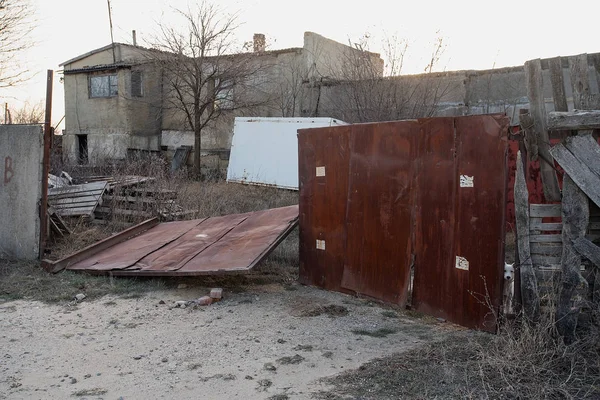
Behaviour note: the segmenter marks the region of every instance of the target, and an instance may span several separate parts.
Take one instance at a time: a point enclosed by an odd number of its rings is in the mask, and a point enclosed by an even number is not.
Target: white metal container
[[[331,118],[258,118],[236,117],[235,122],[227,178],[228,182],[275,186],[279,188],[298,190],[298,149],[297,130],[300,129],[347,125],[345,122]]]

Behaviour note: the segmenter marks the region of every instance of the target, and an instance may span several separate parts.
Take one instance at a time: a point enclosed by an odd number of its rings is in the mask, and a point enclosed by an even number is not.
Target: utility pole
[[[112,49],[113,59],[113,63],[116,63],[115,47],[114,42],[113,32],[112,15],[111,9],[110,0],[107,0],[108,10],[109,20],[110,30]]]

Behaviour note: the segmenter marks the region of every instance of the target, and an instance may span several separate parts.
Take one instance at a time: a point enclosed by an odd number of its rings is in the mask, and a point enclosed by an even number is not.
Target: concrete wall
[[[38,125],[0,125],[0,255],[22,259],[35,259],[39,257],[40,226],[39,207],[42,191],[43,133],[42,127]]]

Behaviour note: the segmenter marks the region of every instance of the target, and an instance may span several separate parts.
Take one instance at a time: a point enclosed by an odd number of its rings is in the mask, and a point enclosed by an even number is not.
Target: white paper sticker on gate
[[[474,187],[474,177],[472,176],[464,175],[460,175],[460,187]]]
[[[469,270],[469,263],[467,259],[463,257],[457,256],[456,255],[456,260],[455,267],[458,269],[465,270]]]
[[[325,166],[320,166],[322,167],[316,167],[316,176],[319,177],[325,176]]]
[[[318,240],[317,238],[316,243],[316,248],[320,250],[325,250],[325,240]]]

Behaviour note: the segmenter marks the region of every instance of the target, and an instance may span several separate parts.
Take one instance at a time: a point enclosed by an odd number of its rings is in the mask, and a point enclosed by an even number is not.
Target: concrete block
[[[214,299],[215,300],[220,300],[222,297],[223,289],[221,288],[212,288],[210,292],[210,298]]]

